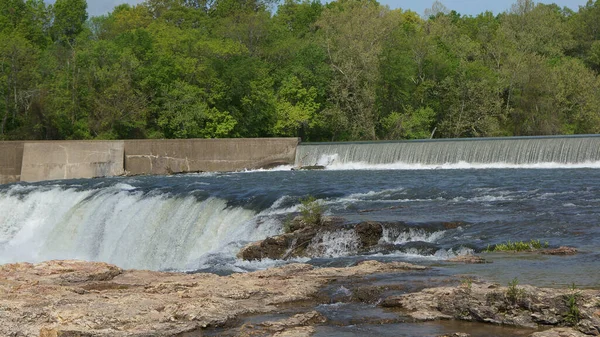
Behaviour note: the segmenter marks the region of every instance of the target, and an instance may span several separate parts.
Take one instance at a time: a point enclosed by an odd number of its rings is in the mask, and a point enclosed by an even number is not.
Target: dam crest
[[[375,166],[379,165],[398,164],[424,166],[437,166],[464,163],[474,165],[497,164],[520,165],[561,164],[587,164],[600,162],[600,136],[594,135],[578,136],[516,137],[498,138],[452,139],[405,141],[328,143],[309,143],[301,144],[297,147],[295,166],[309,166],[313,165],[330,166],[358,163]]]

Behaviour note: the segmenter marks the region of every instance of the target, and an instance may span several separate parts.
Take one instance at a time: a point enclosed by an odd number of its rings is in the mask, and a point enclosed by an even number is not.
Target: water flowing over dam
[[[600,162],[600,136],[594,135],[576,136],[520,137],[501,138],[459,139],[376,142],[317,143],[304,143],[299,146],[296,153],[296,166],[306,166],[317,165],[333,167],[340,166],[351,168],[348,164],[359,164],[371,166],[397,164],[396,168],[407,168],[401,165],[435,166],[457,164],[462,163],[474,165],[490,165],[495,164],[528,166],[544,164],[580,165]]]

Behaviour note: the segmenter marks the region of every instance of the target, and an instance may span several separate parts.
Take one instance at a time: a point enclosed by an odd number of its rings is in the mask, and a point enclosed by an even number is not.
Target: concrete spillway
[[[461,163],[478,164],[494,164],[499,163],[517,165],[552,163],[559,164],[578,164],[600,162],[600,135],[585,135],[583,136],[537,137],[487,138],[479,139],[457,139],[414,141],[384,142],[317,143],[309,143],[301,144],[297,149],[295,162],[297,166],[318,165],[326,166],[353,163],[360,163],[368,165],[392,164],[396,163],[422,165],[440,165]]]

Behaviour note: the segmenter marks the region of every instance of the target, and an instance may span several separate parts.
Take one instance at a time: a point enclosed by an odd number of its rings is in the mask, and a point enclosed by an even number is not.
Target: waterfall
[[[546,163],[561,164],[587,164],[600,162],[600,136],[592,135],[583,136],[486,138],[476,139],[457,139],[381,142],[318,143],[307,143],[299,145],[296,155],[296,166],[305,166],[316,165],[329,166],[353,163],[359,163],[371,165],[394,164],[417,165],[442,165],[462,163],[479,164],[533,165]]]
[[[239,248],[236,244],[242,237],[244,241],[259,240],[278,233],[280,227],[277,222],[261,220],[258,224],[259,213],[244,208],[228,206],[226,200],[212,197],[200,200],[193,196],[175,196],[164,193],[143,193],[126,184],[117,184],[112,186],[96,189],[78,189],[58,186],[16,185],[0,191],[0,234],[0,263],[19,262],[36,262],[53,259],[76,259],[108,262],[126,268],[161,270],[166,269],[191,270],[199,268],[206,260],[217,254],[224,254],[233,257]]]

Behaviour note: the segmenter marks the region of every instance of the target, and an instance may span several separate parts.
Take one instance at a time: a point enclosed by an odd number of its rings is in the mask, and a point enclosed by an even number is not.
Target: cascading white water
[[[224,253],[233,256],[239,247],[232,247],[233,242],[259,240],[278,233],[281,225],[276,221],[255,221],[260,215],[253,211],[239,207],[228,207],[225,200],[214,198],[198,201],[194,196],[176,197],[165,195],[147,195],[141,192],[131,191],[132,187],[125,184],[118,184],[109,188],[79,191],[57,187],[14,186],[0,193],[0,246],[0,263],[23,261],[35,262],[52,259],[78,259],[109,262],[125,268],[150,269],[154,270],[169,269],[196,269],[206,255]],[[21,189],[31,189],[24,193]]]
[[[360,163],[370,165],[392,164],[397,163],[409,165],[442,165],[463,163],[475,164],[537,165],[546,163],[563,164],[591,164],[600,162],[600,136],[589,135],[588,136],[552,137],[526,137],[512,138],[478,139],[437,140],[421,141],[385,142],[333,143],[301,144],[298,148],[296,154],[296,166],[304,166],[317,165],[332,166],[353,163]]]

